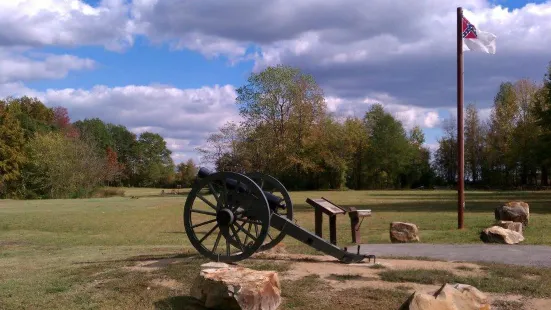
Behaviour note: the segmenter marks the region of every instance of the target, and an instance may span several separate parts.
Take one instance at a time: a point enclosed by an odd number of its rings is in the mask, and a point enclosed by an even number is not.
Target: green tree
[[[154,186],[167,185],[173,181],[175,174],[175,166],[171,157],[172,152],[167,148],[165,140],[158,134],[149,132],[143,132],[140,136],[137,142],[138,154],[138,160],[139,182],[140,186]]]
[[[366,170],[366,159],[368,155],[368,141],[367,129],[364,122],[360,119],[355,117],[348,117],[344,122],[342,139],[344,142],[344,147],[343,147],[345,155],[347,170],[347,186],[354,189],[360,189],[364,188],[365,180],[367,171]]]
[[[494,104],[490,119],[490,130],[488,136],[488,159],[495,176],[495,180],[489,181],[493,184],[508,185],[511,183],[511,171],[515,169],[516,164],[511,152],[513,145],[513,134],[515,127],[515,120],[518,113],[518,108],[516,94],[512,82],[505,82],[500,85],[498,92],[494,99]]]
[[[23,192],[27,197],[64,198],[88,196],[105,181],[105,173],[107,165],[106,159],[96,154],[91,146],[82,140],[69,138],[60,132],[51,132],[35,135],[26,146],[29,159],[25,167],[23,175]]]
[[[195,179],[198,172],[198,167],[197,167],[192,159],[188,159],[186,162],[182,162],[177,165],[177,182],[183,187],[191,187],[192,184]]]
[[[396,120],[392,115],[386,112],[380,104],[374,104],[366,114],[364,120],[366,123],[368,138],[370,143],[368,149],[366,162],[369,170],[369,182],[372,186],[380,188],[394,187],[397,188],[402,187],[400,175],[405,171],[410,154],[409,149],[409,142],[404,129],[400,121]]]
[[[324,121],[326,105],[322,90],[316,83],[312,76],[302,73],[299,69],[282,65],[270,67],[259,73],[254,73],[248,78],[248,83],[237,90],[238,96],[236,100],[241,115],[244,119],[243,123],[244,131],[254,135],[250,140],[264,147],[263,152],[270,155],[263,158],[265,164],[264,171],[290,180],[295,179],[299,175],[309,174],[318,168],[306,154],[313,144],[312,136]]]
[[[21,127],[23,128],[25,140],[31,139],[35,133],[43,133],[52,131],[56,128],[54,122],[54,113],[53,109],[49,108],[36,98],[32,98],[25,96],[20,98],[14,98],[10,97],[3,101],[4,104],[7,110],[18,119]]]
[[[451,118],[444,120],[443,125],[444,134],[438,141],[439,146],[435,154],[434,164],[437,176],[444,180],[448,184],[454,184],[457,182],[458,168],[457,132],[456,127],[457,122],[455,118]]]
[[[135,179],[138,173],[138,151],[137,136],[128,130],[125,126],[108,123],[106,126],[107,131],[113,144],[112,149],[117,155],[118,161],[122,168],[121,180],[124,182],[128,182],[133,185],[135,185]]]
[[[21,167],[25,159],[23,148],[25,142],[24,139],[24,132],[17,118],[8,111],[5,102],[0,101],[0,197],[4,197],[7,193],[7,183],[19,179],[21,172]]]
[[[551,152],[548,151],[551,149],[551,62],[547,66],[547,71],[544,76],[543,85],[535,95],[534,109],[536,118],[536,123],[540,129],[537,146],[537,155],[540,165],[540,184],[544,186],[549,186],[549,181],[548,170],[551,164]]]
[[[79,130],[81,138],[88,141],[89,144],[95,145],[96,150],[99,154],[104,155],[108,147],[114,148],[114,142],[106,124],[98,118],[88,119],[80,120],[74,123],[74,126]]]
[[[464,156],[465,168],[465,176],[470,178],[474,184],[481,180],[481,169],[484,153],[484,133],[478,110],[474,104],[469,104],[466,109],[465,120]]]

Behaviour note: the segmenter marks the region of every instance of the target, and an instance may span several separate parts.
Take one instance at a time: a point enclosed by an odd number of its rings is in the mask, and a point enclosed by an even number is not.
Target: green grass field
[[[34,200],[22,201],[0,200],[0,298],[0,309],[88,309],[125,308],[131,302],[133,309],[152,308],[154,302],[178,293],[168,289],[145,290],[135,275],[121,273],[120,267],[134,264],[133,257],[179,255],[196,252],[189,244],[182,222],[182,213],[186,195],[157,196],[161,189],[126,189],[125,197],[100,198],[76,200]],[[551,192],[466,192],[465,230],[457,231],[456,191],[320,191],[320,192],[291,192],[298,224],[314,232],[314,210],[304,202],[307,197],[314,198],[325,197],[340,205],[372,209],[373,216],[364,220],[361,229],[363,243],[389,243],[389,223],[393,221],[413,222],[419,226],[421,243],[480,243],[479,236],[480,230],[490,226],[494,221],[493,209],[503,202],[511,200],[523,200],[530,204],[530,223],[525,232],[525,244],[540,244],[551,245]],[[348,214],[338,218],[338,246],[345,246],[351,243]],[[291,252],[314,254],[311,249],[287,237],[283,242]],[[186,270],[165,268],[164,273],[197,274],[198,263]],[[324,238],[328,238],[327,218],[325,218]],[[104,283],[104,276],[117,279]],[[98,289],[96,283],[103,283]]]

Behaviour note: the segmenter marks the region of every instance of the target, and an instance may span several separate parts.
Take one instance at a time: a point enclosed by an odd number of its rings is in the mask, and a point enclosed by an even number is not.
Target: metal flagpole
[[[462,27],[463,11],[462,7],[458,7],[457,10],[457,126],[458,170],[458,182],[457,186],[458,192],[458,202],[457,206],[458,210],[458,229],[464,229],[464,224],[463,217],[465,201],[464,200],[464,135],[463,112],[463,102],[464,98],[463,93],[463,75],[464,71],[463,60],[463,42]]]

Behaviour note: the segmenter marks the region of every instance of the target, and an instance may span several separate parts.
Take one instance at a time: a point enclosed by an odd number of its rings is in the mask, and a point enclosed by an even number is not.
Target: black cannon
[[[205,168],[201,168],[198,173],[194,184],[186,200],[183,217],[185,230],[192,245],[204,256],[214,261],[230,263],[246,259],[256,252],[268,250],[276,245],[287,235],[292,237],[326,254],[334,257],[344,263],[357,263],[366,258],[375,259],[375,255],[361,255],[358,247],[357,253],[348,252],[346,248],[342,249],[302,228],[293,222],[293,205],[286,188],[275,178],[266,174],[254,173],[246,175],[233,172],[212,172]],[[269,227],[277,229],[275,237],[270,232]],[[209,229],[204,228],[209,224],[213,226]]]

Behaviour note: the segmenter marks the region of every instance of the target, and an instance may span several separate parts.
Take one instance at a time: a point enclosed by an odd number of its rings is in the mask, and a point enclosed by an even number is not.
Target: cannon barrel
[[[263,191],[267,201],[271,209],[275,211],[279,208],[281,209],[285,209],[285,206],[282,206],[281,203],[284,199],[274,195],[271,192]],[[198,178],[204,178],[214,173],[216,173],[205,167],[201,167],[198,172],[197,175]],[[226,184],[229,189],[234,190],[237,184],[236,180],[229,178],[225,178]],[[248,187],[244,184],[240,183],[238,191],[247,191]]]

